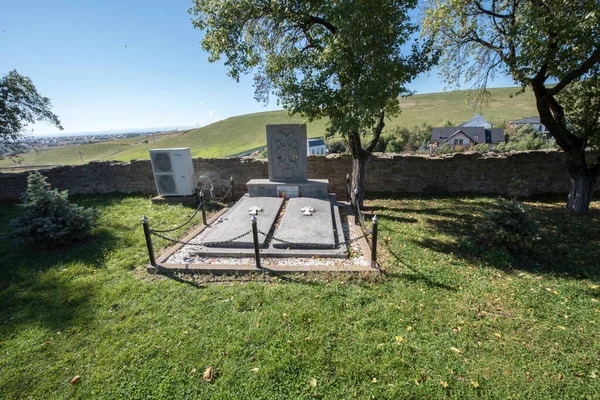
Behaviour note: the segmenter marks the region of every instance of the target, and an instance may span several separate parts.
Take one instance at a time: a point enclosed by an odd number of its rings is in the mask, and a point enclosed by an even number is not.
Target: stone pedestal
[[[273,181],[266,179],[253,179],[247,182],[248,191],[249,197],[283,197],[290,198],[303,197],[325,199],[328,197],[328,189],[329,181],[326,179],[314,179],[299,181]]]

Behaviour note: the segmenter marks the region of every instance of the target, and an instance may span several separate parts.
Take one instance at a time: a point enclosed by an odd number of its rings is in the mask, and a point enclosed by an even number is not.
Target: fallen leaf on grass
[[[196,374],[197,370],[198,369],[194,368],[191,370],[191,374]]]
[[[251,369],[252,372],[257,373],[259,372],[259,368],[255,368]]]
[[[214,369],[211,365],[210,367],[206,368],[203,374],[203,379],[208,382],[212,381],[214,377]]]
[[[310,383],[310,384],[313,388],[317,386],[317,382],[316,379],[312,378],[314,379],[311,379],[309,383]]]
[[[81,378],[81,376],[77,375],[73,377],[69,382],[70,384],[74,384],[80,382]]]
[[[463,353],[461,352],[463,351],[455,347],[451,347],[450,349],[457,354]]]
[[[371,382],[373,383],[377,383],[378,382],[376,377],[373,377]]]
[[[502,335],[499,333],[494,333],[495,336],[499,338],[502,338]]]
[[[440,380],[440,384],[441,384],[443,388],[448,388],[448,386],[449,386],[447,382],[445,381]]]
[[[120,321],[122,321],[127,317],[124,315],[120,317]]]
[[[413,328],[412,326],[408,326],[407,329],[408,332],[410,332],[414,329]]]
[[[395,339],[397,343],[399,343],[403,341],[404,340],[402,336],[396,336]]]
[[[471,383],[474,388],[478,388],[480,387],[479,383],[475,381],[471,381]]]

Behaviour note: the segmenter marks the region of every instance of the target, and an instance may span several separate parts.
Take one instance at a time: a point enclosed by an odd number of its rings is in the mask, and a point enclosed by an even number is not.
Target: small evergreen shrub
[[[484,211],[484,221],[478,225],[477,230],[479,234],[479,241],[490,246],[503,246],[511,250],[530,249],[537,240],[539,240],[540,225],[531,212],[531,207],[525,204],[515,200],[509,200],[502,198],[498,198],[493,208],[489,210]]]
[[[56,189],[52,190],[46,178],[38,172],[29,175],[27,179],[28,184],[26,192],[22,196],[22,203],[18,205],[24,209],[24,215],[10,221],[14,236],[21,243],[31,241],[44,247],[51,247],[55,245],[69,243],[86,237],[94,224],[99,212],[93,208],[86,208],[70,203],[68,199],[68,191],[60,192]]]

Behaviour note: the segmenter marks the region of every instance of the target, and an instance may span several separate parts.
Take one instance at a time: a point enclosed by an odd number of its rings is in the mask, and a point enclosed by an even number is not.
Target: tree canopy
[[[18,140],[24,135],[27,126],[32,123],[43,121],[50,123],[62,130],[62,126],[57,116],[51,112],[51,104],[50,99],[39,94],[30,78],[19,74],[16,70],[12,70],[0,79],[0,157],[17,154],[22,147]]]
[[[489,79],[498,74],[511,76],[524,90],[528,87],[533,91],[541,121],[548,129],[558,144],[567,154],[567,167],[573,180],[567,208],[583,213],[588,208],[600,165],[600,157],[590,163],[586,158],[586,149],[599,146],[600,124],[598,108],[600,89],[598,74],[600,63],[600,0],[583,0],[575,2],[556,0],[431,0],[424,16],[423,27],[424,36],[436,42],[435,47],[443,52],[441,61],[444,66],[441,70],[447,81],[456,83],[465,80],[484,90]]]
[[[410,20],[408,13],[416,4],[416,0],[394,1],[362,1],[292,0],[288,1],[252,0],[196,0],[191,11],[195,15],[194,26],[205,31],[202,47],[210,54],[210,60],[214,61],[224,56],[229,75],[238,80],[241,74],[254,73],[256,100],[268,101],[271,94],[275,94],[280,104],[291,113],[304,115],[309,121],[325,117],[329,118],[328,133],[341,135],[349,139],[352,157],[365,159],[368,152],[372,151],[384,126],[384,117],[397,115],[400,111],[398,96],[411,94],[406,86],[416,75],[429,67],[425,52],[416,43],[408,44],[417,28]],[[372,139],[363,150],[360,140],[361,134],[372,133]],[[352,182],[362,187],[363,177]]]

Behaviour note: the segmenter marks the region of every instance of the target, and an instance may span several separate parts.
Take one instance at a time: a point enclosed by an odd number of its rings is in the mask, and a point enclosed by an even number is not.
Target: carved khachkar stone
[[[267,135],[268,157],[269,180],[282,182],[289,181],[305,181],[307,178],[307,134],[306,125],[294,124],[284,124],[280,125],[266,125]]]

